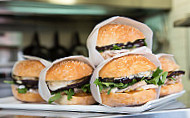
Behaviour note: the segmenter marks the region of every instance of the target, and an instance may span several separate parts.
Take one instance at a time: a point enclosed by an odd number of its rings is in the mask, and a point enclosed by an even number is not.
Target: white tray
[[[108,107],[100,105],[59,105],[43,104],[39,104],[23,103],[17,100],[13,97],[0,98],[0,108],[9,109],[19,109],[36,110],[43,110],[60,111],[71,111],[88,112],[97,112],[114,113],[133,113],[140,112],[154,108],[168,102],[169,101],[175,99],[179,97],[185,93],[185,90],[178,93],[166,96],[159,99],[148,102],[145,104],[140,106],[130,107]]]

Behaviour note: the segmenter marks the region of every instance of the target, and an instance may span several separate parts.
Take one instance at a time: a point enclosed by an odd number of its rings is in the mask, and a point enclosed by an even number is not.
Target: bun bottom
[[[13,94],[15,98],[21,101],[26,102],[33,102],[31,103],[36,102],[45,102],[41,97],[39,93],[36,93],[28,92],[24,94],[18,93],[17,88],[15,85],[11,85],[12,91]]]
[[[109,95],[106,93],[101,93],[102,103],[105,105],[113,107],[118,106],[127,106],[136,105],[140,105],[152,100],[156,99],[157,94],[155,89],[147,89],[149,90],[137,91],[130,92],[124,93],[110,93]]]
[[[86,105],[95,104],[96,102],[92,96],[93,95],[78,95],[72,96],[72,99],[68,100],[67,97],[67,95],[62,95],[62,99],[61,97],[60,99],[55,101],[55,103],[57,103],[63,105]]]
[[[164,96],[175,93],[179,92],[183,90],[183,86],[182,83],[177,83],[173,84],[165,85],[161,87],[160,96]]]

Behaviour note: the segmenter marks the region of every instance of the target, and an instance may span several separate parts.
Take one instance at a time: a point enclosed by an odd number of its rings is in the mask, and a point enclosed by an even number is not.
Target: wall
[[[157,32],[154,32],[154,42],[159,42],[159,43],[162,48],[159,49],[155,52],[162,52],[174,54],[177,62],[181,67],[181,69],[186,71],[185,77],[183,79],[184,89],[185,87],[186,92],[184,96],[179,98],[179,100],[184,102],[187,106],[190,106],[190,101],[189,103],[190,95],[190,88],[189,69],[190,65],[189,62],[190,58],[189,55],[190,55],[189,51],[190,51],[188,47],[190,46],[190,32],[189,28],[179,27],[174,27],[174,21],[175,21],[184,17],[189,13],[190,13],[190,1],[188,0],[173,0],[172,3],[172,8],[170,12],[168,13],[156,15],[149,18],[145,21],[151,28],[156,29]]]

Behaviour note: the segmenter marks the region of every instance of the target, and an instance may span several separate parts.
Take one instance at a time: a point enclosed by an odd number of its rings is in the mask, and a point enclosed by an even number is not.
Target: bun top
[[[169,71],[167,72],[172,71],[174,71],[179,69],[179,65],[178,65],[173,61],[169,59],[164,57],[160,57],[159,60],[161,64],[163,71]]]
[[[154,71],[157,68],[155,64],[145,57],[141,55],[128,55],[124,56],[117,58],[114,59],[109,62],[100,70],[99,75],[99,76],[103,78],[110,77],[124,77],[140,73],[141,72],[150,71],[150,70]]]
[[[36,60],[22,60],[24,61],[20,61],[14,65],[13,72],[13,74],[17,76],[28,77],[39,77],[41,70],[43,70],[45,67],[40,61]]]
[[[131,26],[118,24],[108,24],[104,26],[99,29],[98,38],[97,36],[97,41],[96,45],[100,47],[103,46],[109,45],[117,43],[122,43],[133,42],[138,39],[144,39],[145,37],[143,33],[139,30]]]
[[[60,81],[62,80],[67,81],[80,79],[87,76],[91,75],[93,71],[93,68],[89,65],[81,61],[75,60],[64,60],[66,61],[62,61],[53,65],[47,72],[46,79],[46,81]]]

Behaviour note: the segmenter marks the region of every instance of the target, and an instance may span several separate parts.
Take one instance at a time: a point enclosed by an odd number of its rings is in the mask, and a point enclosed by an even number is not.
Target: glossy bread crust
[[[177,93],[183,90],[183,85],[180,81],[180,83],[171,84],[167,85],[164,85],[161,87],[160,96],[165,96],[170,94]]]
[[[39,77],[40,73],[45,67],[40,61],[36,60],[22,60],[24,61],[20,61],[14,65],[13,74],[17,76],[28,77]]]
[[[178,65],[173,61],[169,59],[164,57],[160,57],[159,60],[161,64],[163,70],[169,72],[170,71],[174,71],[179,69],[179,65]]]
[[[92,96],[93,95],[78,95],[72,96],[72,99],[70,100],[67,99],[67,95],[62,95],[61,99],[60,99],[56,101],[55,102],[61,105],[89,105],[97,103],[96,102]]]
[[[67,61],[62,61],[58,63],[53,65],[47,72],[46,79],[46,81],[60,81],[62,80],[67,81],[80,79],[87,76],[91,75],[93,71],[93,68],[89,65],[83,62],[75,60],[65,60]]]
[[[139,30],[131,26],[119,24],[108,24],[104,26],[99,29],[98,36],[96,44],[96,46],[100,46],[99,47],[113,44],[118,43],[122,43],[133,42],[138,39],[144,39],[145,37],[143,33]]]
[[[149,90],[137,91],[130,92],[124,93],[110,93],[109,95],[106,93],[105,92],[101,93],[102,103],[109,106],[113,107],[120,106],[129,106],[145,104],[146,102],[156,99],[156,94],[157,94],[155,89],[147,89]]]
[[[29,102],[33,103],[40,102],[45,102],[42,98],[39,93],[36,93],[28,92],[24,94],[18,93],[17,88],[15,85],[11,85],[12,91],[13,94],[15,98],[23,102]]]
[[[148,71],[151,70],[153,71],[157,69],[156,65],[147,58],[141,55],[128,55],[124,56],[117,58],[114,59],[109,62],[100,70],[99,75],[99,76],[103,78],[110,77],[124,77],[128,76],[142,72]]]

